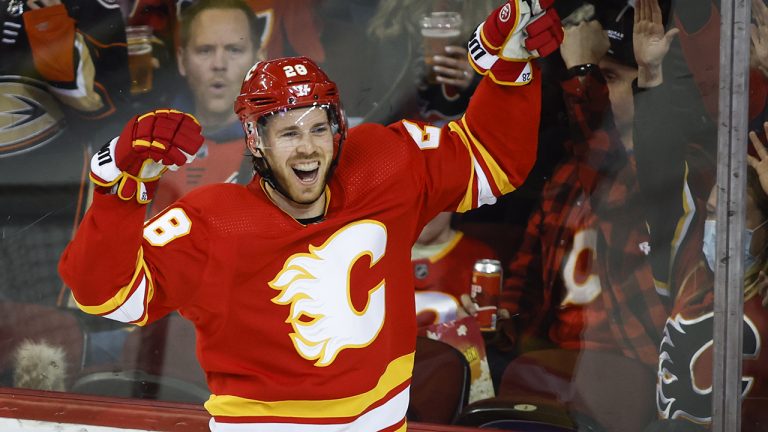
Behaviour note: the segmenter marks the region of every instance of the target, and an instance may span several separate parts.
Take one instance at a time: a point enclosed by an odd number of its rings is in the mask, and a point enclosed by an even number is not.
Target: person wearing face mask
[[[707,215],[703,225],[703,234],[699,239],[700,260],[674,289],[675,294],[673,307],[666,324],[660,349],[657,391],[657,406],[661,424],[672,422],[686,422],[708,426],[711,422],[712,344],[714,305],[714,272],[716,267],[715,240],[718,221],[714,217],[717,204],[717,190],[715,186],[706,204]],[[766,272],[768,265],[768,153],[753,131],[749,136],[756,151],[754,156],[750,156],[750,168],[748,168],[743,260],[744,272],[743,383],[743,423],[746,430],[755,430],[752,426],[768,422],[768,415],[760,407],[768,392],[768,360],[760,347],[768,341],[768,296],[766,292]],[[688,248],[694,249],[696,239],[688,239]]]
[[[636,6],[643,12],[635,24],[635,55],[639,66],[635,97],[635,146],[641,190],[646,196],[646,218],[651,234],[650,253],[658,292],[669,303],[669,314],[664,327],[658,354],[656,393],[657,420],[645,432],[708,430],[712,421],[712,362],[715,271],[716,267],[715,240],[718,221],[714,217],[717,204],[717,186],[713,187],[714,155],[710,155],[710,166],[697,164],[695,145],[713,149],[713,143],[696,143],[682,130],[678,109],[681,104],[673,104],[671,100],[686,101],[692,106],[703,103],[697,91],[693,80],[676,77],[668,71],[675,66],[693,67],[679,57],[680,53],[670,49],[676,30],[666,31],[658,18],[657,0],[638,0]],[[768,394],[768,360],[761,348],[768,340],[768,314],[766,310],[766,271],[768,264],[768,157],[763,140],[751,131],[747,173],[746,215],[744,237],[744,302],[742,400],[742,431],[763,430],[768,418],[764,402]],[[707,140],[714,140],[716,135],[698,135]]]
[[[744,231],[744,258],[743,265],[748,271],[756,269],[758,258],[765,250],[765,244],[762,242],[759,243],[754,241],[755,232],[761,229],[768,223],[768,218],[752,229],[746,228]],[[715,260],[716,256],[715,247],[716,249],[716,231],[717,227],[716,220],[712,219],[706,219],[704,226],[703,250],[709,269],[714,271],[716,266]],[[747,209],[753,214],[758,210],[754,204]],[[714,188],[711,199],[717,200]],[[759,251],[756,257],[753,251],[756,247]],[[747,202],[754,201],[750,195]],[[761,217],[764,214],[759,213]]]

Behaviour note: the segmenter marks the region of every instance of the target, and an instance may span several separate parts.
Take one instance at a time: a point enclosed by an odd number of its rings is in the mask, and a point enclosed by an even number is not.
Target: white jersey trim
[[[141,275],[141,281],[134,292],[119,308],[103,317],[121,322],[130,323],[138,320],[143,316],[145,309],[145,300],[147,289],[147,280],[146,275]]]
[[[492,190],[487,177],[481,166],[473,155],[471,155],[477,177],[477,187],[478,199],[477,206],[488,205],[496,204],[497,199]]]

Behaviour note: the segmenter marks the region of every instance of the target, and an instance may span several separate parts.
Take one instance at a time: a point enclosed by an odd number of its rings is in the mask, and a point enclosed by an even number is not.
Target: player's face
[[[203,123],[230,122],[237,120],[233,110],[233,102],[238,95],[245,75],[256,59],[256,49],[253,45],[249,30],[249,22],[243,11],[235,9],[208,9],[203,11],[194,18],[189,29],[190,36],[186,46],[180,48],[177,56],[179,71],[186,78],[195,100],[195,114]]]
[[[271,169],[275,179],[287,194],[287,198],[296,203],[305,205],[317,202],[323,195],[328,172],[333,158],[333,133],[326,110],[322,108],[312,107],[295,109],[273,115],[267,121],[264,131],[264,136],[260,143],[264,155]]]

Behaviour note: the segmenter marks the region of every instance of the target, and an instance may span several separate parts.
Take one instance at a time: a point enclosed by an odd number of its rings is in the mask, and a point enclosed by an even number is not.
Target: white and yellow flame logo
[[[310,360],[317,360],[314,366],[325,367],[332,363],[340,351],[346,348],[359,348],[367,346],[374,341],[383,325],[385,314],[385,279],[368,291],[368,302],[361,312],[355,309],[350,296],[350,273],[353,266],[364,255],[370,256],[372,268],[384,255],[387,239],[386,229],[381,223],[371,220],[364,220],[347,225],[335,233],[320,247],[309,245],[309,253],[296,254],[287,259],[282,269],[268,285],[281,293],[271,300],[278,305],[292,305],[286,322],[291,324],[294,332],[289,335],[299,355]]]

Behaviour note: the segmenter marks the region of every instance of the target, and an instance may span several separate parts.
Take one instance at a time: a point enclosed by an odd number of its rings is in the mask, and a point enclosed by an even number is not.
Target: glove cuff
[[[154,195],[160,175],[158,174],[148,179],[135,177],[119,169],[115,161],[115,150],[120,137],[116,137],[100,149],[91,159],[91,171],[89,175],[90,179],[95,185],[95,191],[106,195],[113,194],[126,201],[135,199],[139,204],[145,204],[151,201]],[[156,170],[162,173],[164,169]]]
[[[492,80],[498,84],[516,86],[528,84],[532,79],[532,68],[528,59],[523,59],[519,61],[505,60],[489,51],[482,39],[483,23],[481,23],[475,31],[468,45],[468,59],[473,68],[481,75],[489,75]]]

